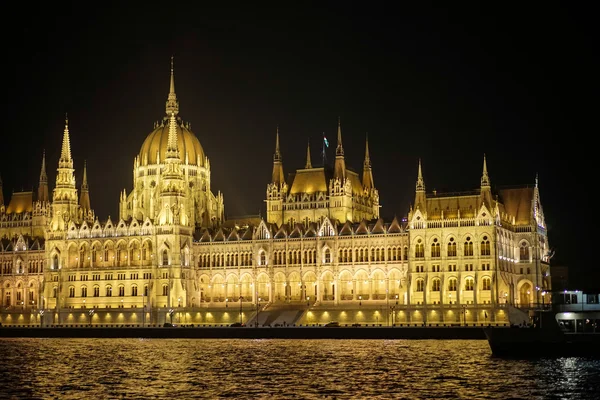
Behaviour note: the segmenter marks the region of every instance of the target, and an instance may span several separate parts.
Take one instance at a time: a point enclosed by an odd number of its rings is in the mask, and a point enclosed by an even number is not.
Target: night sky
[[[569,266],[572,286],[587,284],[600,277],[589,252],[593,238],[586,234],[595,210],[590,192],[596,185],[592,164],[597,123],[591,119],[597,113],[598,71],[597,48],[592,45],[592,10],[547,3],[529,8],[446,8],[410,9],[381,4],[367,8],[334,2],[309,8],[239,8],[233,4],[223,8],[186,8],[174,2],[149,10],[146,3],[116,7],[83,3],[79,5],[20,5],[9,17],[17,25],[2,24],[5,111],[0,167],[6,204],[12,191],[37,189],[42,151],[46,149],[49,180],[53,189],[65,117],[68,112],[77,183],[81,183],[83,161],[87,160],[92,207],[101,220],[118,217],[119,191],[131,191],[133,160],[154,123],[163,117],[168,90],[171,54],[175,56],[175,81],[182,119],[190,122],[212,165],[212,191],[223,191],[227,216],[264,213],[265,188],[270,179],[276,128],[279,124],[285,174],[304,166],[307,140],[311,141],[313,165],[319,163],[323,131],[330,141],[329,160],[334,160],[337,119],[341,118],[347,166],[362,172],[365,136],[368,131],[375,184],[380,193],[383,217],[405,216],[413,199],[419,157],[422,161],[426,190],[457,191],[478,189],[485,152],[492,186],[534,184],[536,173],[552,246],[556,252],[552,264]]]

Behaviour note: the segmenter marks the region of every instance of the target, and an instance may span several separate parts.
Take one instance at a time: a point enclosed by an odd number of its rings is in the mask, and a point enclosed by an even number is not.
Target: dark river
[[[598,399],[600,380],[600,360],[575,358],[524,360],[505,360],[492,357],[487,342],[483,340],[336,340],[144,339],[0,339],[0,398],[31,399],[180,399],[203,398],[268,399],[437,399],[442,398],[461,399],[512,398],[535,399]]]

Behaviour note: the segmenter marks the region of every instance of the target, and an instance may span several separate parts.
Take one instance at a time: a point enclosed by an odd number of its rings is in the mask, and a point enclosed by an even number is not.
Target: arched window
[[[53,287],[53,291],[52,296],[53,298],[57,298],[57,287]]]
[[[125,290],[123,289],[125,289],[123,285],[120,285],[118,288],[120,298],[121,297],[125,295]]]
[[[424,290],[424,280],[420,279],[416,281],[416,292],[423,292]]]
[[[74,296],[75,298],[75,288],[76,287],[73,286],[69,287],[69,297],[73,298]]]
[[[111,297],[112,295],[112,288],[110,285],[106,287],[106,297]]]
[[[168,253],[166,249],[165,249],[162,254],[162,265],[165,266],[169,264]]]
[[[96,263],[97,254],[97,250],[96,247],[93,247],[92,250],[91,259],[92,257],[92,263]]]
[[[434,279],[432,282],[432,286],[431,290],[437,292],[441,291],[440,290],[440,283],[441,283],[440,279]]]
[[[464,245],[464,256],[473,256],[473,244],[470,237],[467,237],[465,242]]]
[[[87,297],[87,287],[85,286],[84,285],[81,289],[81,297]]]
[[[59,267],[59,258],[57,254],[55,254],[53,258],[52,268],[54,269],[58,269]]]
[[[454,238],[450,238],[448,245],[448,248],[447,252],[448,257],[456,257],[457,255],[457,250],[456,243],[454,240]]]
[[[448,291],[456,291],[457,289],[457,279],[455,278],[450,278],[448,282]]]
[[[324,251],[324,263],[330,263],[331,261],[331,253],[329,249],[327,247]]]
[[[137,296],[138,294],[138,289],[136,285],[133,285],[131,288],[131,296]]]
[[[482,241],[481,244],[481,255],[484,256],[488,256],[491,254],[490,247],[490,243],[487,236],[484,236]]]
[[[473,278],[469,278],[471,277],[467,278],[466,277],[465,284],[465,290],[468,291],[472,291],[474,287],[474,282]]]
[[[488,277],[484,277],[482,283],[482,290],[491,290],[491,279]]]
[[[440,243],[438,243],[438,239],[436,237],[434,240],[434,243],[432,243],[431,252],[431,257],[440,257]]]
[[[526,242],[522,242],[520,248],[520,261],[526,262],[529,261],[529,248],[527,243]]]
[[[267,261],[266,260],[266,252],[264,251],[260,251],[259,256],[259,265],[263,266],[266,265]],[[290,256],[291,258],[291,254],[290,252]]]
[[[424,245],[425,244],[421,243],[421,239],[418,239],[415,248],[415,258],[423,258],[424,256]]]
[[[93,296],[95,297],[99,297],[99,286],[94,286],[93,289]]]
[[[167,284],[164,284],[162,287],[162,295],[164,296],[168,296],[168,293],[169,289]]]

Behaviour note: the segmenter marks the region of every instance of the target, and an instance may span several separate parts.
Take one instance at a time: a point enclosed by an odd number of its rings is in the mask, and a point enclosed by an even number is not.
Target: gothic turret
[[[344,151],[342,143],[341,122],[339,118],[338,119],[337,141],[336,154],[335,164],[334,171],[334,177],[344,181],[346,176],[346,168],[345,164]]]
[[[485,154],[484,153],[483,164],[483,170],[481,180],[481,201],[484,206],[490,211],[492,206],[492,201],[490,181],[488,174]]]
[[[420,209],[422,212],[426,212],[426,199],[425,186],[423,177],[422,172],[421,161],[419,158],[418,169],[418,175],[416,185],[416,189],[415,200],[414,205],[416,210]]]
[[[278,186],[285,182],[282,162],[282,158],[280,150],[279,141],[279,130],[277,126],[276,137],[276,141],[275,152],[273,156],[273,160],[272,183]]]
[[[366,139],[365,156],[363,166],[363,175],[362,184],[365,189],[369,189],[374,188],[374,184],[373,180],[372,169],[370,158],[368,140],[368,135]]]
[[[38,192],[38,201],[43,202],[49,202],[49,198],[48,179],[46,171],[46,166],[45,151],[44,149],[43,153],[41,169],[39,181]]]
[[[85,216],[91,209],[90,201],[89,190],[87,179],[87,165],[84,160],[83,178],[81,187],[80,204],[80,208]]]
[[[174,75],[174,61],[172,56],[171,58],[171,70],[170,85],[170,89],[167,102],[166,103],[166,114],[169,115],[173,114],[176,115],[179,113],[179,103],[175,92]]]
[[[306,160],[305,169],[309,169],[312,168],[311,158],[310,149],[310,141],[308,141],[307,147],[307,151]]]
[[[61,219],[65,224],[73,219],[77,219],[78,215],[78,198],[74,175],[73,160],[71,156],[70,141],[68,122],[68,118],[65,118],[65,126],[63,136],[62,148],[57,170],[56,185],[53,192],[52,206],[54,211],[53,228],[60,231],[64,226],[57,220]]]

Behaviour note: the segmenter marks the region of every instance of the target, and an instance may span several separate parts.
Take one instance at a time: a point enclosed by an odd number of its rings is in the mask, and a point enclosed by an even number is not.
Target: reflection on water
[[[277,399],[368,398],[545,398],[596,398],[597,384],[600,380],[600,361],[575,358],[528,360],[505,360],[491,357],[487,341],[389,340],[286,340],[128,339],[0,339],[0,397],[17,398],[101,399],[108,398],[273,398]]]

